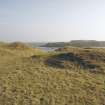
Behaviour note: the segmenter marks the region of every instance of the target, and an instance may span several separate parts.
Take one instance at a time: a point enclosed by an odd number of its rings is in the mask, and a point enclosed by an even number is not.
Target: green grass
[[[44,61],[50,57],[52,57],[59,54],[67,52],[68,51],[58,52],[53,52],[47,53],[40,50],[32,49],[31,48],[27,50],[12,49],[6,48],[1,47],[0,50],[0,99],[0,105],[104,105],[105,103],[105,78],[104,73],[97,73],[91,72],[88,70],[83,69],[78,66],[74,64],[74,67],[70,68],[62,68],[64,69],[54,67],[47,65]],[[92,49],[91,52],[97,52],[97,53],[101,52],[104,54],[105,49]],[[33,60],[30,56],[35,55],[43,59],[34,58]],[[103,67],[104,69],[104,63],[99,63]],[[88,56],[85,53],[83,57]],[[69,49],[69,52],[71,52],[71,49]],[[84,50],[83,48],[82,52],[82,54]],[[75,51],[77,51],[76,48]],[[79,50],[78,53],[80,52]]]

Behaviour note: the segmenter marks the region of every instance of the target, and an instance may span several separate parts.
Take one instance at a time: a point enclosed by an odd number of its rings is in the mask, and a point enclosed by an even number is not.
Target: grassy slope
[[[30,50],[23,50],[15,49],[13,50],[5,48],[5,49],[0,48],[0,99],[0,105],[104,105],[105,103],[105,78],[104,74],[92,73],[81,69],[76,67],[73,69],[66,69],[54,68],[44,64],[42,59],[32,59],[29,57],[34,54],[38,54],[42,56],[43,58],[49,55],[46,54],[41,52],[43,51],[28,49]],[[49,56],[53,55],[54,54],[50,54]]]

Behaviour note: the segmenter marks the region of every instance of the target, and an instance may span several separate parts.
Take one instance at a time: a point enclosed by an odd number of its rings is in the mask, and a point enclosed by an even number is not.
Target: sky
[[[105,0],[0,0],[0,41],[27,41],[32,42],[30,41],[39,42],[60,41],[80,40],[105,40]]]

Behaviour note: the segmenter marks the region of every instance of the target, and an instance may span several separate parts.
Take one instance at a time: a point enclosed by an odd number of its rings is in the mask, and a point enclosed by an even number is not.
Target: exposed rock
[[[99,66],[90,62],[84,58],[80,57],[78,54],[70,53],[61,53],[63,54],[59,54],[55,56],[53,56],[46,60],[46,63],[49,65],[53,65],[54,66],[63,68],[67,66],[65,65],[63,65],[63,61],[67,61],[72,62],[77,65],[78,65],[82,68],[87,69],[94,69],[98,67]]]

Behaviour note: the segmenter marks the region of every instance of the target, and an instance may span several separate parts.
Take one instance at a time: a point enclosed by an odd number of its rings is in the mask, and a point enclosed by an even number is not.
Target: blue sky
[[[90,40],[88,39],[95,40],[105,40],[105,0],[0,0],[0,40],[3,41],[35,41],[39,42],[44,41],[62,41],[79,40],[81,39],[86,40]]]

